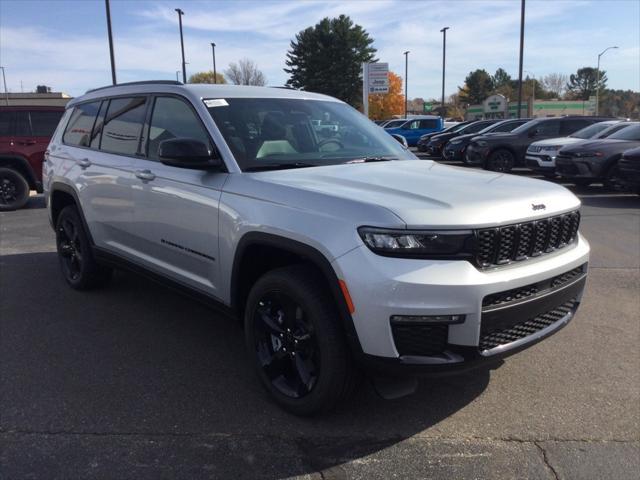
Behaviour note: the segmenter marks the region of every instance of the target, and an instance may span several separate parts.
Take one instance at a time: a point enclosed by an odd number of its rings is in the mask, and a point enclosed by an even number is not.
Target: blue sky
[[[150,79],[174,79],[181,65],[176,7],[183,8],[187,73],[212,69],[210,42],[215,41],[218,72],[244,56],[254,60],[265,74],[270,85],[283,85],[288,76],[282,70],[289,43],[296,33],[326,17],[346,13],[374,37],[379,60],[389,62],[391,70],[404,75],[404,50],[409,50],[409,97],[439,98],[441,86],[441,28],[448,25],[446,94],[454,93],[468,72],[476,68],[484,68],[492,74],[500,66],[517,77],[520,4],[519,0],[478,0],[420,1],[416,0],[286,1],[203,1],[187,0],[159,1],[111,0],[118,78],[119,82]],[[38,84],[45,84],[74,95],[110,83],[110,74],[104,0],[0,0],[0,65],[6,67],[7,83],[10,91],[30,91]],[[598,53],[608,46],[620,46],[602,56],[601,68],[607,71],[610,87],[640,91],[640,0],[527,0],[524,70],[537,77],[553,72],[572,73],[582,66],[595,66]]]

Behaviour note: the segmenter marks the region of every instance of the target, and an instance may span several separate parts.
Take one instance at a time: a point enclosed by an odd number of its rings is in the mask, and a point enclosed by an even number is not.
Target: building
[[[37,93],[30,92],[28,93],[0,93],[0,106],[65,106],[73,97],[65,93],[61,92]]]
[[[529,99],[528,103],[523,103],[521,109],[521,117],[550,117],[570,115],[595,115],[595,104],[593,101],[571,100],[535,100]],[[496,94],[489,97],[481,104],[469,106],[466,111],[465,120],[484,119],[517,118],[518,102],[510,102],[502,95]]]

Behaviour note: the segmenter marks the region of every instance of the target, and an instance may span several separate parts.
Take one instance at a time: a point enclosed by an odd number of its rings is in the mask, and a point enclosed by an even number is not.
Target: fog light
[[[465,315],[440,315],[428,316],[394,315],[390,317],[393,324],[408,324],[412,325],[427,324],[457,324],[465,322]]]

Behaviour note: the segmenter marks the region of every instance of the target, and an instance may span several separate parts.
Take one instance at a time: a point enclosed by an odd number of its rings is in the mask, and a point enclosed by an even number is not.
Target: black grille
[[[576,240],[581,215],[577,211],[566,214],[529,222],[495,228],[476,230],[476,264],[481,268],[487,268],[498,265],[502,265],[551,252],[564,247]]]
[[[491,330],[482,323],[481,334],[479,347],[481,351],[489,350],[499,346],[508,344],[529,336],[559,321],[570,312],[574,310],[577,303],[576,299],[572,299],[547,312],[521,322],[502,329]]]
[[[570,271],[547,280],[509,290],[488,295],[483,300],[483,310],[515,302],[526,299],[540,293],[559,288],[569,283],[582,275],[585,271],[585,264]]]
[[[396,348],[400,356],[407,355],[432,356],[442,353],[446,347],[448,334],[448,325],[420,325],[392,324],[392,332]]]

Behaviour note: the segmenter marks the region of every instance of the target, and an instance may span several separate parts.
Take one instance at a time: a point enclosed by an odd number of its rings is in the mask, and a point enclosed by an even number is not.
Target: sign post
[[[363,63],[363,112],[368,117],[368,104],[369,94],[385,94],[389,92],[389,76],[388,63],[374,62],[376,63]]]

